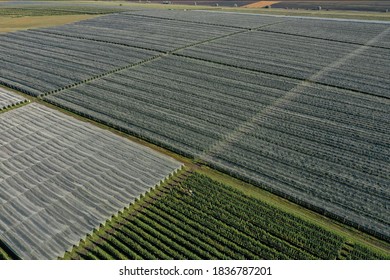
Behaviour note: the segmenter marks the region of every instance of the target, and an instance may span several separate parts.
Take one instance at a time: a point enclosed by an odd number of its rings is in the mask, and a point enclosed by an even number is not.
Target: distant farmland
[[[263,8],[267,6],[271,6],[271,8],[288,9],[317,10],[320,6],[323,10],[344,11],[361,11],[380,12],[384,12],[388,9],[390,9],[390,1],[386,0],[382,1],[347,0],[325,1],[299,0],[263,1],[258,1],[254,0],[250,1],[240,0],[178,0],[170,2],[173,4],[190,5],[195,5],[195,2],[198,6],[227,7],[239,7],[244,8],[247,6],[252,9],[256,7],[255,3],[258,3],[257,8]],[[152,3],[161,3],[164,1],[158,0],[151,0]],[[130,0],[130,2],[139,3],[139,1],[134,0]],[[267,4],[262,4],[263,2]]]
[[[386,241],[390,241],[390,79],[390,24],[318,19],[301,19],[284,17],[193,11],[134,10],[99,17],[61,26],[9,33],[0,36],[0,84],[32,96],[33,104],[1,114],[5,133],[0,130],[0,169],[5,172],[0,179],[0,208],[0,239],[24,258],[54,258],[60,256],[92,231],[180,167],[180,162],[48,108],[44,104],[132,136],[135,140],[178,158],[197,168],[207,166],[283,198]],[[181,186],[196,193],[193,200],[175,188],[137,219],[130,221],[120,234],[109,232],[110,236],[91,247],[81,249],[79,258],[172,258],[185,259],[210,258],[293,259],[384,258],[364,246],[280,212],[280,219],[287,219],[286,226],[275,223],[268,227],[262,219],[246,223],[239,218],[242,213],[227,204],[231,197],[255,217],[262,211],[277,211],[196,173],[188,179],[173,178]],[[19,198],[16,185],[30,179],[48,189],[46,176],[58,176],[64,160],[72,168],[51,183],[60,191],[77,190],[76,202],[88,206],[84,214],[93,216],[90,223],[82,220],[66,225],[59,217],[62,210],[76,216],[69,204],[63,204],[19,227],[18,222],[30,211],[39,214],[46,200],[45,191],[34,193],[33,205],[21,206],[28,198]],[[54,232],[34,227],[46,220],[53,223],[60,232],[72,232],[69,237],[45,243]],[[177,227],[167,232],[165,218],[192,224],[193,229]],[[184,242],[201,228],[209,228],[197,241],[200,249]],[[106,184],[115,184],[109,195],[100,197]],[[145,233],[145,239],[134,236],[131,227]],[[36,248],[40,237],[49,249]],[[34,134],[24,137],[28,127],[34,127]],[[30,239],[24,233],[32,230],[35,236]],[[69,149],[71,156],[64,155],[63,149]],[[12,106],[17,101],[5,101]],[[30,160],[39,166],[29,166]],[[295,232],[301,225],[305,230]]]
[[[307,9],[311,10],[320,8],[326,10],[341,10],[360,11],[385,12],[388,8],[390,11],[390,1],[387,0],[383,1],[362,1],[350,0],[328,1],[313,1],[307,0],[299,1],[289,0],[285,0],[272,5],[273,8],[279,8],[302,9]]]

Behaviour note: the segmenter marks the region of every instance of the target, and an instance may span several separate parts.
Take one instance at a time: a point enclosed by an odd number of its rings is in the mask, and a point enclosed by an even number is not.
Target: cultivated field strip
[[[2,110],[10,107],[16,105],[26,102],[27,100],[19,95],[17,95],[3,88],[0,88],[0,110]]]
[[[90,83],[46,97],[47,101],[150,141],[185,155],[204,160],[214,167],[322,212],[338,218],[388,239],[390,235],[388,212],[389,208],[390,126],[388,117],[390,102],[386,99],[311,83],[303,83],[293,79],[244,70],[177,56],[168,56],[140,66],[120,72]]]
[[[100,42],[94,42],[73,38],[66,38],[59,36],[32,31],[15,32],[0,36],[0,62],[2,66],[0,70],[0,83],[34,96],[60,89],[74,83],[85,80],[93,76],[100,75],[121,67],[148,59],[156,55],[156,52],[123,46]]]
[[[136,213],[132,212],[121,214],[119,218],[108,224],[98,232],[89,237],[87,241],[65,256],[65,259],[321,259],[352,258],[357,256],[362,259],[384,259],[389,257],[377,253],[357,244],[350,244],[351,253],[342,250],[346,243],[345,239],[325,229],[303,220],[235,190],[229,186],[218,183],[203,175],[195,173],[188,178],[181,182],[179,186],[166,193],[152,204]]]
[[[119,128],[129,128],[132,133],[144,138],[155,141],[164,146],[171,147],[179,146],[178,152],[192,156],[206,149],[216,141],[221,140],[221,135],[234,130],[240,122],[245,120],[251,116],[251,110],[246,111],[239,107],[236,109],[232,108],[233,104],[240,104],[241,98],[238,97],[244,93],[245,83],[258,78],[260,86],[254,84],[252,88],[264,91],[261,82],[267,83],[266,78],[262,78],[258,75],[252,76],[237,73],[235,69],[215,65],[216,69],[210,66],[203,68],[202,72],[196,73],[205,63],[177,57],[167,57],[143,66],[121,72],[46,98],[49,102],[66,107]],[[231,97],[225,95],[223,91],[236,86],[236,94]],[[223,71],[225,76],[220,78],[209,74],[216,70]],[[215,82],[215,87],[221,87],[220,91],[210,96],[210,89],[215,91],[212,80]],[[169,125],[169,129],[160,125],[160,119],[165,119]],[[251,100],[243,100],[245,106],[250,108]],[[282,85],[288,89],[294,85],[287,83]],[[225,100],[216,109],[215,104],[221,100]],[[188,71],[195,66],[190,77]],[[169,83],[163,85],[162,79]],[[117,112],[117,116],[108,112]],[[200,80],[206,78],[208,83],[204,84],[205,80]],[[182,71],[181,75],[177,75],[178,71]],[[250,92],[246,94],[254,94]]]
[[[374,37],[378,35],[390,27],[390,24],[384,23],[385,24],[373,23],[353,22],[324,20],[302,19],[296,19],[290,21],[264,27],[262,30],[279,33],[291,34],[306,37],[318,38],[328,40],[365,45]],[[390,49],[390,36],[388,35],[381,39],[380,41],[369,43],[371,46]]]
[[[92,40],[104,41],[141,48],[166,52],[202,41],[240,31],[236,28],[216,26],[207,26],[200,24],[189,22],[182,22],[156,18],[147,18],[136,16],[121,14],[114,14],[100,17],[57,27],[42,29],[39,31],[49,34],[58,34],[71,37],[77,37]]]
[[[390,71],[390,50],[373,48],[359,45],[328,41],[320,39],[300,37],[293,35],[264,32],[260,31],[241,33],[200,45],[181,50],[176,54],[251,70],[305,80],[310,80],[324,84],[390,98],[390,81],[387,77]],[[388,33],[381,33],[371,39],[370,43],[380,41]],[[321,73],[325,68],[327,73]],[[316,75],[319,71],[322,75]]]
[[[46,2],[44,6],[25,5],[17,6],[12,6],[0,5],[0,16],[53,16],[72,15],[83,14],[81,15],[90,14],[94,15],[107,14],[114,13],[123,11],[122,9],[105,7],[100,7],[89,5],[88,7],[78,6],[73,6],[55,5],[51,5]],[[15,5],[15,2],[12,3]]]
[[[131,11],[123,13],[121,15],[129,14],[134,15],[138,15],[144,17],[146,21],[149,18],[154,18],[167,19],[176,21],[197,23],[209,25],[221,26],[238,28],[249,29],[257,28],[264,25],[273,24],[288,20],[285,18],[264,16],[260,15],[249,14],[244,16],[236,14],[213,13],[201,11],[194,11],[190,10],[186,11],[172,10],[161,10],[155,9],[157,10]]]
[[[23,259],[52,259],[61,256],[75,244],[114,215],[121,211],[141,195],[150,190],[182,166],[180,163],[170,158],[91,125],[77,120],[51,109],[34,103],[0,115],[0,170],[0,238]]]

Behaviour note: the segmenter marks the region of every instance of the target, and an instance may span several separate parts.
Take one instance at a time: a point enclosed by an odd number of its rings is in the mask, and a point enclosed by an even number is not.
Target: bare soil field
[[[270,7],[272,5],[279,3],[279,1],[260,1],[258,2],[252,3],[248,5],[243,6],[245,7],[252,8],[261,8]]]

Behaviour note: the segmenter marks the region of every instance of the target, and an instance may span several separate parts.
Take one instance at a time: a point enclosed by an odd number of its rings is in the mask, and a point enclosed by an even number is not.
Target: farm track
[[[4,35],[1,42],[7,42],[8,46],[15,46],[15,49],[5,48],[1,58],[4,66],[0,73],[2,73],[0,83],[33,96],[38,96],[43,93],[57,89],[68,85],[75,81],[85,80],[87,78],[105,73],[109,70],[139,62],[154,56],[156,52],[149,51],[120,46],[115,46],[112,54],[113,47],[104,43],[96,43],[92,50],[89,49],[89,45],[87,41],[76,39],[67,39],[35,33],[35,37],[30,35],[34,32],[16,32],[18,33]],[[20,62],[14,63],[10,59],[15,51],[21,54]],[[28,59],[23,53],[26,47],[23,43],[27,42],[31,46]],[[56,68],[51,65],[56,63]],[[0,46],[1,50],[5,47]]]
[[[282,77],[295,78],[290,76],[268,71],[261,70],[249,67],[245,67],[223,63],[213,60],[190,56],[176,52],[212,42],[213,42],[239,34],[257,30],[264,32],[277,33],[269,30],[263,30],[265,28],[290,21],[292,19],[280,21],[280,20],[254,27],[239,27],[232,25],[223,25],[224,27],[244,29],[243,30],[215,37],[199,42],[197,42],[168,51],[164,51],[154,48],[150,48],[129,44],[119,43],[107,40],[92,39],[87,37],[72,35],[68,35],[58,32],[50,30],[34,30],[33,32],[48,34],[48,33],[67,38],[72,38],[92,41],[134,48],[151,51],[160,52],[161,54],[139,62],[114,69],[108,72],[90,77],[81,81],[61,87],[57,89],[44,93],[45,95],[50,94],[80,85],[103,77],[148,62],[166,55],[175,55],[194,58],[213,63],[219,63],[222,65],[228,65],[237,68],[275,75]],[[158,19],[203,24],[213,26],[213,24],[199,21],[193,21],[143,15],[139,15],[135,13],[130,16],[156,18]],[[319,81],[311,81],[319,84],[342,89],[347,89],[351,90],[350,88],[327,83]],[[370,93],[371,95],[380,97],[389,98],[382,95]],[[363,93],[368,94],[365,91],[353,90],[359,93]],[[2,82],[4,85],[12,87],[11,84]],[[127,13],[121,13],[121,16],[126,16]],[[328,39],[318,38],[322,40],[326,41]],[[305,81],[308,79],[297,79],[300,80]],[[349,45],[354,43],[345,43]],[[291,34],[293,35],[299,36],[301,35]],[[20,88],[13,88],[21,90]],[[369,47],[375,47],[374,45]],[[21,91],[25,93],[25,90]],[[344,43],[346,42],[338,41]]]
[[[250,26],[243,27],[243,26],[236,25],[222,24],[213,23],[201,21],[188,20],[175,18],[163,17],[147,15],[142,15],[140,11],[136,11],[138,12],[127,12],[123,15],[129,14],[128,15],[146,18],[154,18],[173,21],[183,22],[187,22],[205,25],[210,26],[216,26],[234,28],[246,30],[254,30],[258,29],[263,28],[269,25],[278,24],[284,22],[289,21],[288,19],[280,20],[273,20],[270,22],[259,25],[254,24]]]
[[[84,37],[65,35],[60,33],[52,32],[48,34],[54,34],[58,36],[80,39],[99,42],[130,47],[135,48],[152,51],[160,52],[161,54],[139,62],[133,64],[127,65],[123,67],[117,68],[103,74],[97,75],[76,83],[45,93],[39,96],[45,96],[62,91],[63,90],[70,89],[78,86],[95,80],[100,79],[109,75],[117,73],[127,69],[148,63],[160,58],[171,54],[176,55],[175,53],[181,50],[192,47],[208,43],[217,40],[235,35],[241,33],[248,32],[248,28],[244,30],[235,32],[204,40],[205,41],[198,42],[168,51],[162,51],[157,49],[151,48],[145,48],[129,44],[117,43],[105,40],[92,39]],[[279,23],[285,21],[278,21],[278,22],[266,24],[259,27],[249,29],[249,31],[255,30],[271,25]],[[45,31],[33,31],[35,32],[48,33]]]
[[[148,63],[175,52],[186,48],[198,45],[207,43],[211,41],[230,36],[244,31],[239,31],[234,33],[217,37],[200,42],[194,43],[190,45],[178,48],[174,50],[166,52],[163,52],[159,55],[154,56],[146,60],[140,61],[140,62],[124,66],[124,67],[117,68],[106,73],[94,76],[87,79],[55,90],[41,95],[39,96],[45,96],[62,91],[63,90],[70,89],[89,82],[120,72],[143,64]],[[129,45],[122,44],[118,43],[114,43],[102,40],[92,40],[95,41],[107,43],[126,46],[130,46],[136,48],[155,51],[160,52],[159,50],[136,47]],[[77,38],[79,37],[69,36],[65,36],[63,37],[68,37]],[[90,39],[85,38],[78,38],[81,39],[90,40]],[[57,34],[55,35],[63,36],[62,34]]]

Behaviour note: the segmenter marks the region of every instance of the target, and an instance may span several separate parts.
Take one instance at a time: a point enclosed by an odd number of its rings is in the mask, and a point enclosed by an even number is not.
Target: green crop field
[[[146,206],[129,209],[104,227],[97,231],[78,247],[65,255],[65,259],[355,259],[389,259],[390,255],[384,255],[362,245],[352,243],[340,236],[261,201],[245,195],[241,192],[198,173],[194,173],[175,187],[158,190],[157,198]]]

